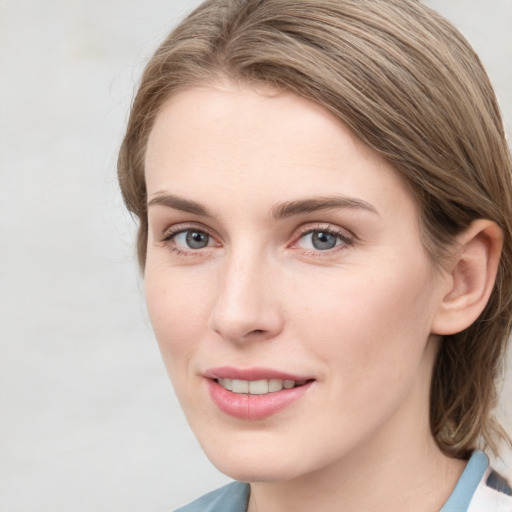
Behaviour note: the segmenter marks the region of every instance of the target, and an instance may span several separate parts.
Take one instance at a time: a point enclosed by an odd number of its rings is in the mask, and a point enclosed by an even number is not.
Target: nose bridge
[[[273,272],[270,263],[263,252],[256,252],[248,246],[231,252],[226,257],[222,270],[219,274],[218,293],[215,304],[212,309],[210,324],[211,328],[226,339],[235,342],[241,342],[256,337],[260,339],[274,336],[280,329],[280,320],[275,296],[271,284]]]

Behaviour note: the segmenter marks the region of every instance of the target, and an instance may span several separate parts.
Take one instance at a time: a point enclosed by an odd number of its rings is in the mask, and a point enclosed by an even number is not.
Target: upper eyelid
[[[356,237],[349,229],[327,222],[308,222],[296,228],[292,233],[287,244],[290,246],[296,243],[302,237],[310,233],[317,231],[325,231],[330,233],[352,241],[356,241]],[[171,240],[178,234],[191,230],[195,230],[203,232],[214,239],[218,242],[223,240],[215,231],[200,222],[188,222],[178,223],[168,227],[164,230],[159,238],[161,242],[167,242]]]
[[[218,238],[216,234],[210,229],[204,226],[200,223],[180,223],[171,226],[163,230],[162,239],[170,238],[180,233],[192,230],[196,230],[200,232],[203,232],[214,238]]]
[[[356,238],[354,234],[349,230],[345,228],[340,227],[330,223],[324,223],[320,222],[311,224],[309,223],[299,227],[297,230],[299,235],[301,236],[317,231],[326,231],[333,234],[343,235],[347,238],[354,239]]]

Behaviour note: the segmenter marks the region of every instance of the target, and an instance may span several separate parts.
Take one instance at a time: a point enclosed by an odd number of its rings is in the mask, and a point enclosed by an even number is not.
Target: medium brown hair
[[[440,264],[453,239],[479,217],[495,221],[505,233],[503,251],[492,296],[478,320],[463,332],[443,338],[432,376],[430,407],[431,432],[442,450],[451,456],[464,458],[481,443],[496,451],[496,439],[504,434],[492,414],[497,398],[497,386],[512,318],[512,205],[511,160],[495,95],[480,60],[460,33],[442,17],[415,0],[207,0],[192,13],[164,41],[146,67],[131,113],[118,164],[119,179],[126,206],[139,218],[138,255],[142,270],[145,264],[148,225],[147,220],[144,157],[149,134],[162,105],[177,91],[226,79],[238,82],[269,85],[278,90],[290,91],[324,106],[346,124],[359,138],[390,162],[410,187],[419,207],[423,242],[434,264]]]

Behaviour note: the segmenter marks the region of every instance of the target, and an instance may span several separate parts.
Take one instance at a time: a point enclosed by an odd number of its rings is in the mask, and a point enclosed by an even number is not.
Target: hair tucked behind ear
[[[158,112],[167,99],[181,89],[222,79],[269,85],[311,99],[331,111],[363,141],[389,161],[408,184],[420,208],[423,241],[434,265],[441,265],[453,238],[477,218],[494,220],[504,232],[503,253],[494,290],[485,310],[471,328],[443,340],[433,373],[431,395],[431,430],[442,451],[455,457],[466,457],[481,441],[495,451],[497,438],[504,434],[492,416],[512,314],[512,203],[511,162],[495,95],[479,59],[462,36],[447,21],[415,0],[210,0],[203,3],[168,36],[148,64],[135,99],[119,158],[119,179],[126,205],[139,219],[138,250],[140,265],[144,268],[147,238],[147,223],[144,157],[147,139]]]

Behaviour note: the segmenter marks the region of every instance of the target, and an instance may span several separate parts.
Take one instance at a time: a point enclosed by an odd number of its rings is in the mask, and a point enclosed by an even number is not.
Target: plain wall
[[[0,0],[0,512],[153,512],[170,510],[229,480],[214,469],[202,453],[188,427],[169,384],[147,318],[133,249],[134,223],[123,208],[115,177],[116,156],[133,92],[145,62],[168,31],[197,1],[163,0]],[[512,132],[512,2],[508,0],[432,0],[428,2],[452,19],[480,53],[495,85],[507,123],[508,133]],[[512,432],[512,369],[505,386],[500,416]]]

